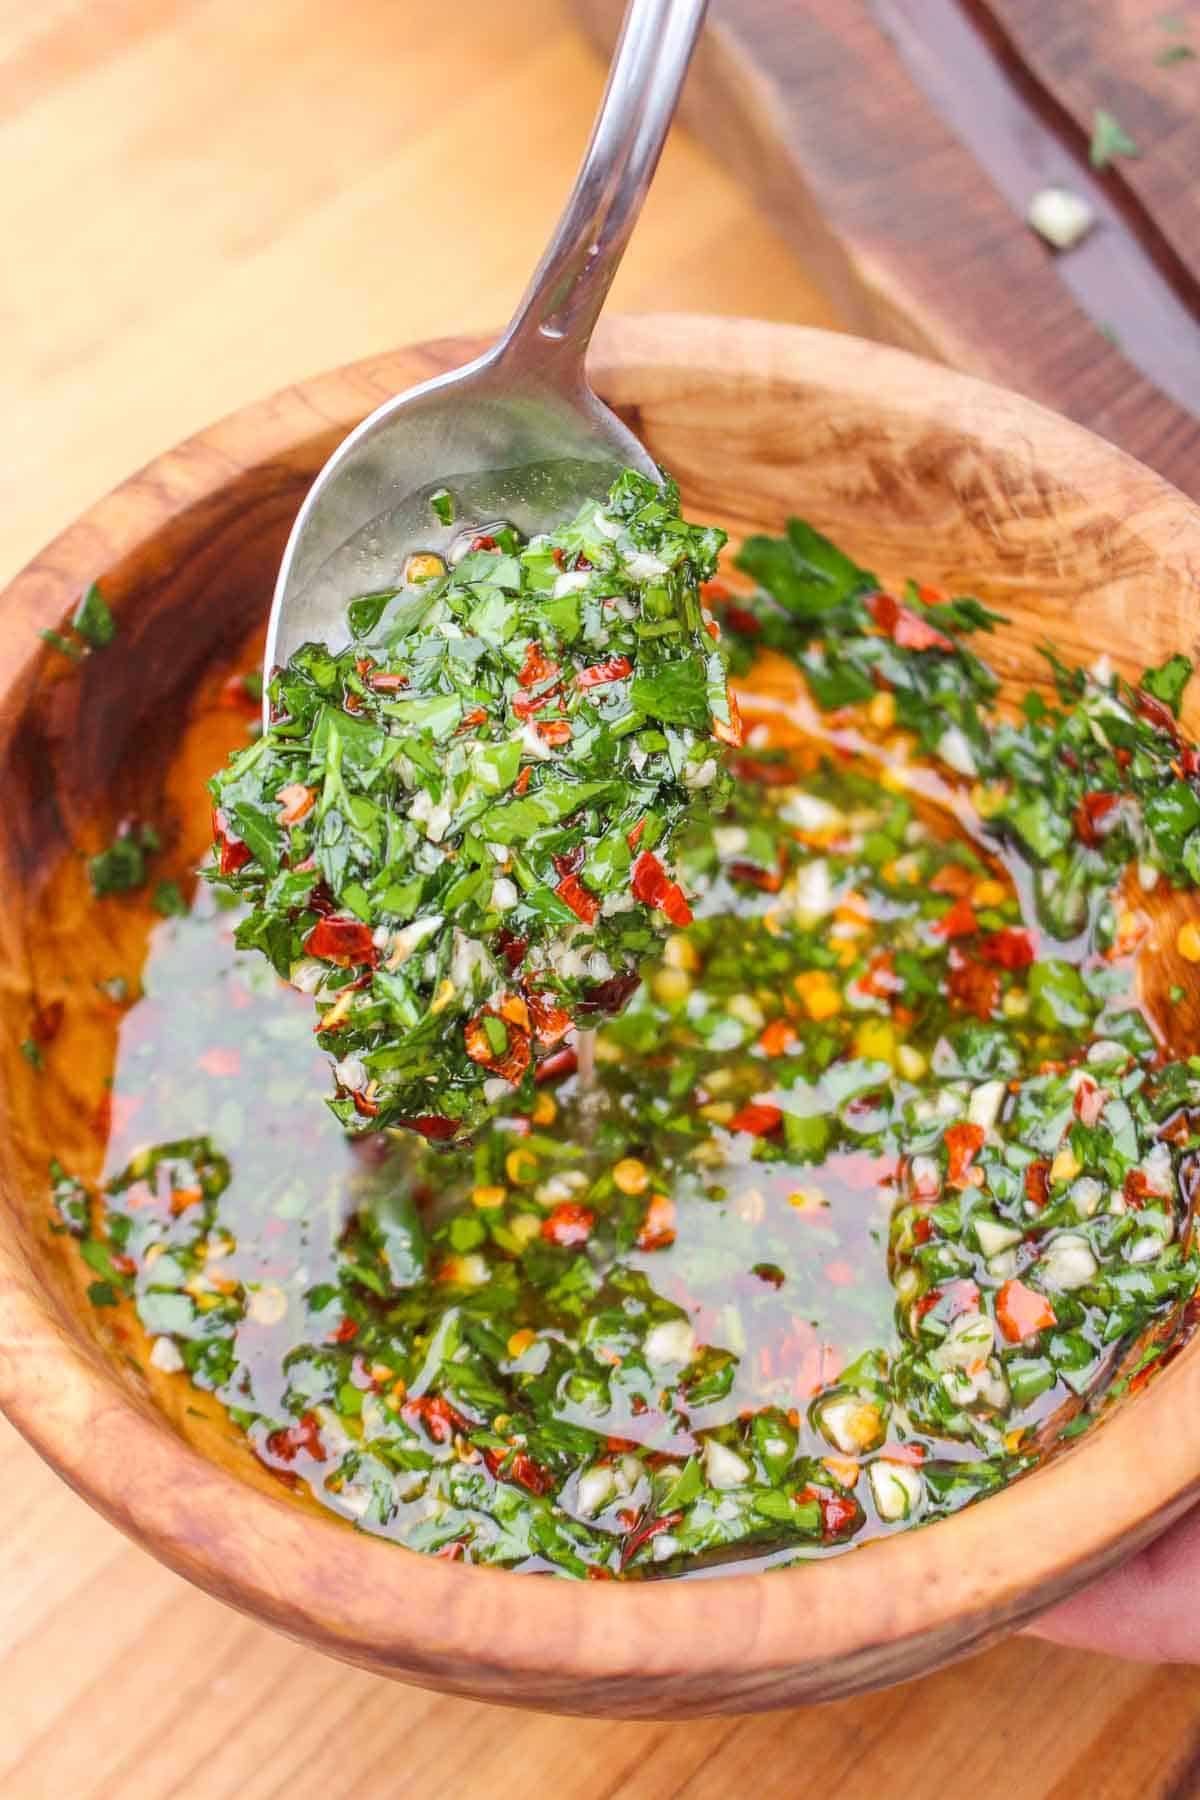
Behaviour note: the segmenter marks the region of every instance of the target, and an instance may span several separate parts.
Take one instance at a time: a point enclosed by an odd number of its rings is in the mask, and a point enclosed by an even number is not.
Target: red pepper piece
[[[657,1518],[646,1519],[633,1528],[623,1541],[620,1557],[620,1566],[623,1570],[640,1548],[650,1539],[662,1532],[670,1529],[681,1521],[683,1516],[682,1511],[676,1511]]]
[[[486,723],[488,715],[484,707],[476,707],[465,714],[458,728],[459,733],[472,729]]]
[[[299,822],[312,810],[316,800],[316,790],[301,783],[288,783],[279,789],[275,799],[281,804],[277,816],[278,821],[281,825],[290,826]]]
[[[508,1452],[489,1447],[482,1452],[485,1464],[494,1478],[507,1480],[516,1483],[535,1495],[544,1495],[553,1489],[554,1479],[552,1473],[523,1451]]]
[[[301,1451],[317,1462],[327,1461],[327,1454],[319,1433],[319,1423],[314,1413],[309,1411],[304,1413],[298,1421],[272,1432],[266,1439],[266,1447],[269,1453],[287,1462],[293,1462]]]
[[[523,961],[528,949],[528,940],[509,932],[507,928],[501,927],[497,935],[497,948],[508,964],[510,971],[515,971]]]
[[[1027,1166],[1024,1177],[1024,1188],[1027,1199],[1040,1210],[1048,1203],[1050,1190],[1049,1163],[1044,1160],[1039,1160]]]
[[[1096,1125],[1104,1110],[1108,1097],[1104,1090],[1089,1080],[1082,1080],[1075,1091],[1073,1106],[1076,1115],[1084,1126],[1090,1128]]]
[[[304,948],[308,955],[343,966],[358,965],[374,966],[378,959],[378,951],[373,942],[372,928],[357,919],[333,916],[320,919],[305,939]]]
[[[442,1396],[425,1395],[408,1398],[401,1409],[401,1417],[412,1429],[420,1422],[435,1443],[442,1444],[449,1442],[455,1432],[463,1433],[470,1429],[469,1422],[455,1407]]]
[[[1115,821],[1110,818],[1119,801],[1119,796],[1113,792],[1093,791],[1083,794],[1072,816],[1075,833],[1083,843],[1092,847],[1097,846]]]
[[[577,1052],[572,1048],[566,1048],[555,1052],[541,1061],[537,1066],[535,1072],[535,1080],[538,1084],[574,1073],[577,1067]]]
[[[472,541],[470,547],[471,552],[484,551],[496,551],[498,547],[496,539],[491,534],[479,534]]]
[[[535,729],[541,741],[550,747],[560,747],[570,741],[573,734],[570,722],[564,719],[546,720],[535,721]]]
[[[977,946],[977,953],[984,962],[1011,971],[1023,969],[1031,965],[1035,960],[1036,953],[1031,934],[1025,930],[1006,927],[985,936]]]
[[[519,796],[526,794],[532,775],[532,765],[528,765],[520,771],[514,786],[513,792]]]
[[[351,1342],[357,1337],[359,1328],[357,1322],[348,1316],[343,1318],[329,1336],[329,1342],[344,1344]]]
[[[1169,707],[1138,686],[1134,691],[1134,703],[1139,714],[1158,729],[1173,739],[1178,740],[1178,725]]]
[[[967,1184],[973,1159],[984,1143],[986,1132],[982,1125],[962,1121],[949,1126],[945,1132],[944,1139],[948,1155],[947,1181],[952,1185],[962,1186]]]
[[[562,1247],[575,1247],[587,1241],[595,1222],[595,1214],[581,1203],[571,1201],[557,1204],[541,1225],[541,1236],[547,1241]]]
[[[629,658],[622,654],[584,669],[576,677],[576,682],[579,687],[585,689],[608,684],[623,679],[632,673],[633,665]]]
[[[879,629],[901,648],[919,651],[931,649],[953,652],[955,646],[951,640],[910,607],[889,594],[879,592],[868,597],[866,601],[867,608]]]
[[[424,1115],[413,1119],[396,1121],[399,1126],[416,1131],[428,1141],[433,1142],[447,1141],[455,1136],[460,1127],[457,1121],[442,1115]]]
[[[376,692],[385,693],[398,691],[409,686],[409,678],[403,672],[378,670],[371,673],[365,677],[369,686]]]
[[[540,1047],[550,1048],[559,1043],[571,1026],[572,1021],[569,1013],[543,993],[533,990],[526,994],[528,1010],[534,1037]]]
[[[212,824],[213,834],[218,853],[218,868],[221,875],[231,875],[253,860],[253,853],[247,844],[233,832],[223,811],[218,808],[212,808]]]
[[[592,925],[600,915],[600,900],[585,887],[576,874],[567,874],[557,885],[555,892],[583,923]]]
[[[996,970],[984,966],[955,947],[951,953],[951,964],[946,983],[948,995],[954,1003],[984,1021],[991,1019],[1001,993],[1001,978]]]
[[[782,1126],[783,1114],[779,1107],[769,1103],[751,1102],[741,1108],[729,1122],[729,1130],[746,1132],[759,1137],[771,1135]]]
[[[534,640],[527,645],[523,666],[517,677],[520,686],[527,689],[537,686],[559,675],[559,665],[548,658],[540,645]]]
[[[626,842],[631,851],[635,851],[645,831],[648,820],[646,816],[642,816],[636,823],[627,835]]]
[[[682,889],[668,875],[652,852],[642,851],[633,865],[631,884],[635,897],[644,904],[663,912],[671,923],[681,928],[691,924],[693,915]]]
[[[858,1509],[853,1499],[848,1496],[830,1495],[819,1495],[819,1499],[823,1534],[827,1538],[837,1537],[852,1526],[857,1519]]]
[[[676,1209],[674,1201],[666,1195],[656,1194],[651,1199],[638,1231],[636,1242],[638,1248],[644,1251],[655,1251],[669,1247],[675,1240]]]
[[[464,1026],[464,1040],[467,1053],[471,1060],[507,1080],[515,1086],[519,1084],[529,1066],[532,1056],[529,1029],[521,1023],[517,1007],[507,1003],[500,1008],[485,1007]],[[499,1020],[507,1036],[506,1048],[499,1052],[493,1049],[485,1023],[488,1018]],[[528,1021],[528,1011],[522,1004],[518,1007]]]
[[[1057,1321],[1052,1307],[1046,1298],[1017,1279],[1011,1279],[1003,1284],[997,1296],[996,1317],[1004,1335],[1009,1342],[1020,1342],[1054,1325]]]
[[[956,900],[944,915],[933,924],[932,930],[935,935],[953,939],[972,935],[978,930],[978,924],[974,909],[969,899],[964,897]]]
[[[744,728],[737,699],[732,690],[727,688],[727,700],[729,715],[728,724],[714,715],[713,722],[713,735],[719,741],[733,748],[740,748],[744,741]]]

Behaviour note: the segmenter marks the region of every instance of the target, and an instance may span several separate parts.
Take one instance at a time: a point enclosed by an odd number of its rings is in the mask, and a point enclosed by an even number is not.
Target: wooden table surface
[[[87,503],[151,455],[222,413],[299,375],[410,339],[497,324],[513,303],[558,206],[598,95],[602,71],[557,0],[441,0],[37,0],[0,0],[0,229],[5,250],[0,369],[0,582]],[[678,1726],[575,1721],[512,1713],[395,1686],[298,1648],[195,1591],[125,1541],[78,1499],[0,1421],[0,1792],[14,1800],[418,1796],[418,1800],[534,1790],[565,1800],[738,1794],[751,1778],[761,1799],[806,1792],[921,1800],[943,1779],[987,1797],[1109,1800],[1200,1793],[1200,1671],[1150,1669],[1020,1639],[923,1683],[810,1711]],[[828,304],[781,239],[705,152],[683,137],[672,143],[614,296],[626,310],[679,307],[836,325]]]

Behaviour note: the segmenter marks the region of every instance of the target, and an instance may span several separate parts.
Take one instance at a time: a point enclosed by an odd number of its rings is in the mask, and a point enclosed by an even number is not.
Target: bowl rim
[[[16,1240],[0,1235],[0,1407],[40,1454],[100,1512],[167,1564],[220,1598],[344,1659],[487,1698],[512,1698],[524,1682],[532,1704],[570,1706],[574,1693],[621,1691],[621,1711],[675,1712],[707,1711],[791,1703],[809,1687],[823,1695],[906,1674],[991,1642],[1153,1537],[1200,1491],[1200,1343],[1193,1341],[1130,1407],[1122,1407],[1037,1473],[930,1529],[907,1530],[797,1571],[639,1584],[527,1581],[516,1587],[509,1571],[451,1565],[361,1533],[247,1484],[202,1456],[117,1382],[100,1352],[73,1334]],[[630,404],[652,370],[740,372],[750,383],[795,382],[930,415],[977,438],[991,451],[1016,453],[1120,492],[1122,529],[1153,529],[1163,540],[1155,559],[1192,584],[1200,562],[1200,512],[1160,478],[1089,432],[1014,394],[895,349],[810,328],[687,314],[611,320],[598,335],[591,368],[601,394]],[[383,396],[476,353],[477,341],[446,338],[362,361],[263,398],[169,450],[97,503],[14,579],[0,600],[0,664],[18,680],[39,626],[57,622],[67,593],[91,579],[98,545],[109,562],[136,554],[172,517],[216,496],[244,469],[280,462],[320,434],[349,426]]]

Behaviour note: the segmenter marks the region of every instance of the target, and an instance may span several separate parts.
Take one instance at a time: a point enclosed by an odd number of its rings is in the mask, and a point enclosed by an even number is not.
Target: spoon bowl
[[[444,552],[462,532],[504,519],[529,536],[573,515],[587,499],[599,499],[620,469],[630,466],[658,480],[658,468],[639,441],[594,394],[584,372],[587,344],[652,180],[708,0],[630,0],[589,144],[565,210],[511,323],[495,347],[463,366],[388,400],[343,443],[317,478],[295,523],[276,584],[264,656],[268,675],[305,642],[318,641],[338,650],[348,641],[344,610],[351,597],[400,585],[405,558],[416,549]],[[430,500],[441,487],[451,490],[457,517],[443,526]],[[264,696],[264,722],[269,724],[269,697]]]

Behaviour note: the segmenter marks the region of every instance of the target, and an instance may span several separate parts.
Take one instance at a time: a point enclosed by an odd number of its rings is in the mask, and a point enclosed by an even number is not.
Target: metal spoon
[[[342,648],[348,639],[344,609],[351,596],[398,586],[406,555],[416,548],[445,552],[462,530],[504,518],[528,534],[549,527],[600,495],[620,468],[630,466],[659,479],[659,471],[641,444],[588,387],[583,363],[592,331],[650,185],[708,0],[630,0],[590,142],[565,211],[509,327],[495,347],[471,363],[389,400],[348,436],[318,476],[293,525],[276,586],[264,654],[268,674],[307,640]],[[429,501],[443,486],[452,492],[458,509],[454,525],[442,526]]]

